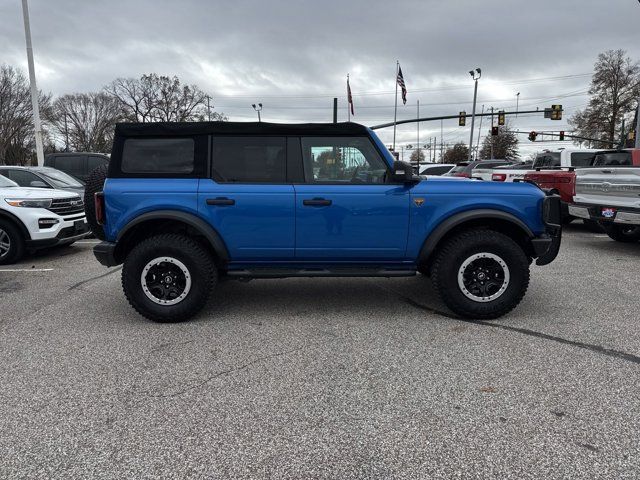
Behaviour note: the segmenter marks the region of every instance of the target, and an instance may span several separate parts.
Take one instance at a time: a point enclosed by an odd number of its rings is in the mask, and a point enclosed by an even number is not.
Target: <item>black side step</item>
[[[333,268],[306,268],[302,269],[282,268],[256,268],[237,270],[230,270],[226,273],[229,277],[240,278],[276,278],[299,277],[404,277],[416,275],[416,270],[411,268],[403,269],[396,269],[380,267],[335,267]]]

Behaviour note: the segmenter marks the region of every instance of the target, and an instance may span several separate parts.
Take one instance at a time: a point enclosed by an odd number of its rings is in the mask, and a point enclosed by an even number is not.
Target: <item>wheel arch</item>
[[[488,209],[477,209],[459,213],[448,218],[440,223],[428,236],[424,241],[421,249],[418,264],[423,267],[429,267],[434,254],[443,244],[449,238],[463,231],[474,229],[486,229],[498,231],[508,236],[518,243],[529,257],[534,257],[534,252],[530,242],[534,235],[530,228],[523,221],[512,214],[498,210]]]
[[[133,219],[122,228],[117,236],[114,256],[119,261],[123,261],[127,253],[141,240],[159,233],[167,233],[171,232],[182,233],[197,237],[211,252],[218,267],[225,265],[229,260],[229,253],[226,245],[219,233],[209,224],[201,218],[193,214],[175,210],[159,210],[145,213]]]
[[[25,240],[29,240],[31,237],[28,230],[22,221],[17,217],[11,213],[4,210],[0,210],[0,219],[6,220],[10,222],[18,228],[23,236]]]

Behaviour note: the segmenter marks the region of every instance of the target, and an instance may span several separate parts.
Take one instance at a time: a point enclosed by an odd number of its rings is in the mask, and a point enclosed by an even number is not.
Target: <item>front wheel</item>
[[[25,245],[23,237],[19,229],[13,223],[0,219],[0,265],[12,264],[20,260],[24,254],[25,250]]]
[[[189,319],[201,310],[205,305],[217,279],[217,271],[211,255],[200,243],[184,235],[172,234],[161,234],[144,240],[129,252],[124,262],[122,274],[122,285],[126,297],[133,308],[148,319],[158,322],[179,322]]]
[[[459,234],[452,238],[437,252],[432,269],[432,279],[434,287],[445,304],[455,313],[465,318],[482,319],[492,319],[502,316],[516,307],[525,295],[529,281],[529,263],[528,258],[519,245],[506,235],[490,230],[472,230]]]
[[[602,223],[601,225],[607,235],[615,241],[626,243],[631,243],[640,241],[640,226],[636,225],[623,225]]]

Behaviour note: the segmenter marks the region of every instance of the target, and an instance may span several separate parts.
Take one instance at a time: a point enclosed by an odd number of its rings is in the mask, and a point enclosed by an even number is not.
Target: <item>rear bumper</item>
[[[95,258],[103,265],[109,267],[115,266],[122,262],[116,261],[115,255],[115,251],[116,243],[104,241],[94,246],[93,250]]]
[[[577,203],[569,207],[570,214],[577,217],[591,220],[603,223],[610,223],[632,225],[640,225],[640,208],[621,207],[602,204],[583,204]],[[613,216],[603,216],[603,209],[609,209],[613,214]]]
[[[546,227],[545,233],[531,240],[531,244],[533,248],[535,256],[537,257],[536,264],[541,266],[549,264],[557,257],[561,245],[562,233],[562,206],[560,196],[547,194],[543,203],[543,221]]]

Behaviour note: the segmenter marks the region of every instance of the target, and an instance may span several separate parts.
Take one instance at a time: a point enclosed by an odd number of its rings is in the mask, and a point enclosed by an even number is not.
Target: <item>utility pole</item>
[[[476,68],[474,72],[474,70],[468,71],[474,81],[475,85],[474,86],[474,93],[472,115],[471,130],[470,134],[469,149],[469,161],[473,160],[472,159],[473,140],[475,116],[477,95],[478,81],[481,76],[481,68]]]
[[[417,128],[417,152],[418,170],[419,172],[420,162],[420,122],[416,122]],[[420,118],[419,100],[417,100],[417,118]]]
[[[442,119],[440,120],[441,124],[441,134],[440,153],[440,163],[443,163],[443,147],[444,149],[443,140],[443,121]]]
[[[335,96],[333,99],[333,123],[337,123],[337,114],[338,104],[338,100]]]
[[[490,140],[491,150],[491,159],[495,158],[494,157],[494,142],[493,135]],[[492,105],[491,110],[491,129],[493,129],[494,123],[494,115],[493,117],[494,112],[494,108]]]
[[[640,140],[639,136],[640,130],[640,97],[638,100],[638,105],[636,113],[636,117],[635,138],[635,148],[640,148]]]
[[[207,102],[207,108],[208,120],[210,123],[211,119],[210,100],[210,96],[208,95],[206,96]]]
[[[43,166],[44,162],[43,145],[41,124],[39,110],[39,102],[35,74],[33,53],[27,0],[22,0],[23,15],[25,34],[27,55],[30,83],[33,117],[35,135],[37,162],[38,166]]]
[[[69,150],[69,142],[68,127],[67,118],[67,114],[65,111],[64,116],[65,136],[65,152],[68,152]]]
[[[481,136],[482,128],[482,123],[484,115],[484,103],[482,106],[482,110],[480,118],[480,122],[478,136],[476,148],[476,159],[478,158],[479,154],[479,145]]]

